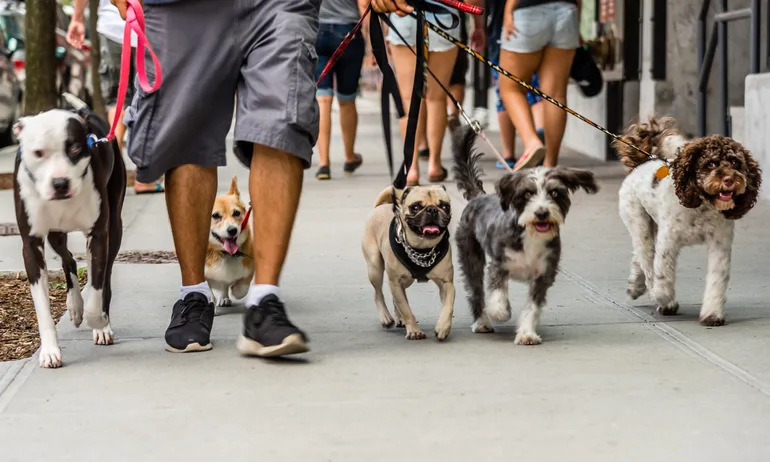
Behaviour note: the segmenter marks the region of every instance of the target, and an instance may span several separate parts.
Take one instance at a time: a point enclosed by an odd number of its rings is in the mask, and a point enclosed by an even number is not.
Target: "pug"
[[[368,269],[369,279],[375,291],[375,304],[378,310],[381,325],[388,329],[394,326],[406,328],[406,340],[425,340],[426,336],[420,329],[409,305],[405,290],[416,281],[421,282],[433,281],[439,286],[442,310],[434,330],[437,339],[443,341],[449,336],[452,322],[455,294],[453,279],[454,274],[448,228],[451,218],[450,197],[445,187],[441,186],[415,186],[400,190],[387,189],[380,193],[375,203],[375,207],[365,224],[362,248]],[[382,289],[384,272],[387,276],[395,307],[395,319],[391,315],[386,305]]]

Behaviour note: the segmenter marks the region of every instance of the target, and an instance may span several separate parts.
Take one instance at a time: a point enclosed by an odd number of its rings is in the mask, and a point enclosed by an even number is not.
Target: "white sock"
[[[246,307],[250,307],[258,305],[265,296],[273,294],[271,295],[279,296],[279,287],[273,285],[261,284],[254,284],[253,281],[250,285],[248,292],[245,298],[245,303]]]
[[[212,297],[210,288],[207,282],[203,282],[198,284],[189,286],[181,286],[180,291],[180,295],[179,299],[184,300],[186,296],[192,293],[197,292],[205,295],[210,302],[212,301]]]

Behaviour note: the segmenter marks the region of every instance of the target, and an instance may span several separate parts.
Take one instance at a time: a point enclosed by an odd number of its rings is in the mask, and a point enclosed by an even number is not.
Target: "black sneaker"
[[[209,302],[206,296],[196,291],[187,295],[184,300],[179,300],[174,304],[171,321],[165,335],[167,351],[178,353],[210,350],[212,346],[210,340],[210,333],[213,325],[214,311],[214,304]]]
[[[271,357],[303,353],[309,351],[307,335],[289,321],[283,303],[274,295],[268,295],[262,299],[259,305],[249,307],[244,316],[244,323],[243,332],[237,340],[237,347],[241,354],[264,357]]]

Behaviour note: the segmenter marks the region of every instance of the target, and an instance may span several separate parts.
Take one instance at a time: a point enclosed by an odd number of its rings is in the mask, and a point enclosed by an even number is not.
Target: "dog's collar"
[[[450,248],[449,241],[449,231],[445,231],[444,235],[437,245],[429,249],[417,249],[413,248],[408,244],[402,224],[398,217],[394,217],[389,228],[389,239],[391,248],[394,254],[397,258],[407,269],[413,278],[420,282],[428,282],[428,274],[447,254]]]
[[[251,259],[252,257],[249,255],[245,253],[240,250],[238,250],[235,254],[231,254],[227,252],[223,251],[220,251],[223,256],[229,257],[240,258],[242,257]]]

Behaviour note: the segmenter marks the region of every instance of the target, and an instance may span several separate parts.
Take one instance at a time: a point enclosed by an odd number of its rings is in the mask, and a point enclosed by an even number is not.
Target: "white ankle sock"
[[[212,301],[212,297],[211,293],[210,288],[207,282],[203,282],[198,284],[189,286],[181,286],[180,291],[180,295],[179,299],[183,301],[185,297],[191,293],[197,292],[205,295],[210,302]]]
[[[273,294],[271,295],[279,296],[279,287],[273,285],[261,284],[254,284],[252,281],[245,299],[245,303],[246,307],[250,307],[258,305],[265,296]]]

